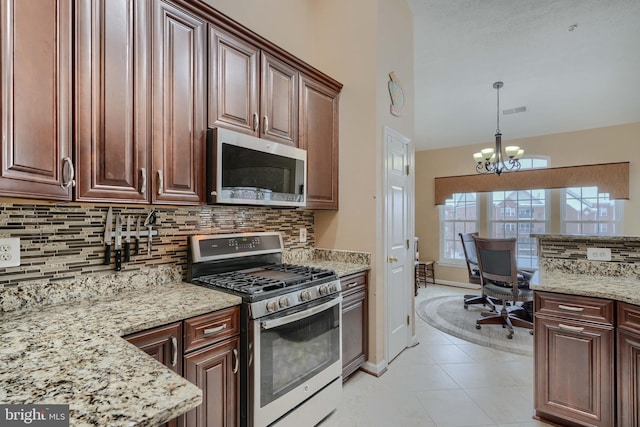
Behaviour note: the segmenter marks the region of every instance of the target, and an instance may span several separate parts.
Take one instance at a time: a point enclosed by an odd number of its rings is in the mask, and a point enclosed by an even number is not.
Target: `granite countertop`
[[[362,252],[342,250],[314,248],[310,250],[300,250],[288,251],[283,254],[283,261],[285,262],[325,269],[335,270],[339,277],[343,277],[365,271],[371,269],[371,254],[367,252]]]
[[[176,283],[120,293],[108,298],[27,310],[0,313],[0,362],[0,402],[14,404],[70,404],[70,426],[154,426],[167,421],[199,405],[203,396],[199,388],[176,374],[124,340],[121,336],[240,304],[241,298],[232,295],[184,283]]]
[[[531,284],[531,289],[538,291],[542,291],[602,298],[620,301],[640,306],[640,280],[634,277],[614,276],[603,276],[555,271],[540,271],[539,276],[539,284]]]

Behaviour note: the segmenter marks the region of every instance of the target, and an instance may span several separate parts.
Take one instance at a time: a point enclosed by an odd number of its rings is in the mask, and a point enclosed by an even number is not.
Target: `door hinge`
[[[410,166],[408,163],[406,166],[406,174],[407,176],[410,175]]]
[[[411,316],[407,315],[407,324],[409,327],[410,323],[410,317]]]

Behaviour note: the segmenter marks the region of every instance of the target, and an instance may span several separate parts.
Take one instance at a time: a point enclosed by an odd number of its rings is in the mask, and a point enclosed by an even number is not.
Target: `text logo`
[[[69,427],[69,405],[14,405],[0,404],[0,425],[3,427],[25,426],[36,427]]]

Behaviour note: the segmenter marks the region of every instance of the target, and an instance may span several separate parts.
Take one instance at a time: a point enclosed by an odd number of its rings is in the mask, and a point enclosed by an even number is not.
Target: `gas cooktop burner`
[[[334,278],[336,274],[332,271],[311,267],[287,264],[278,264],[276,265],[268,265],[258,268],[219,273],[200,277],[195,280],[201,283],[232,290],[240,294],[253,295],[275,291],[325,278]]]

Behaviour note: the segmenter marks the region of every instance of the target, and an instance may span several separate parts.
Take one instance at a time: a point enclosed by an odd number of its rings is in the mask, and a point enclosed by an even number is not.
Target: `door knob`
[[[397,262],[398,260],[398,258],[393,256],[389,256],[388,258],[388,262],[393,263],[393,262]]]

